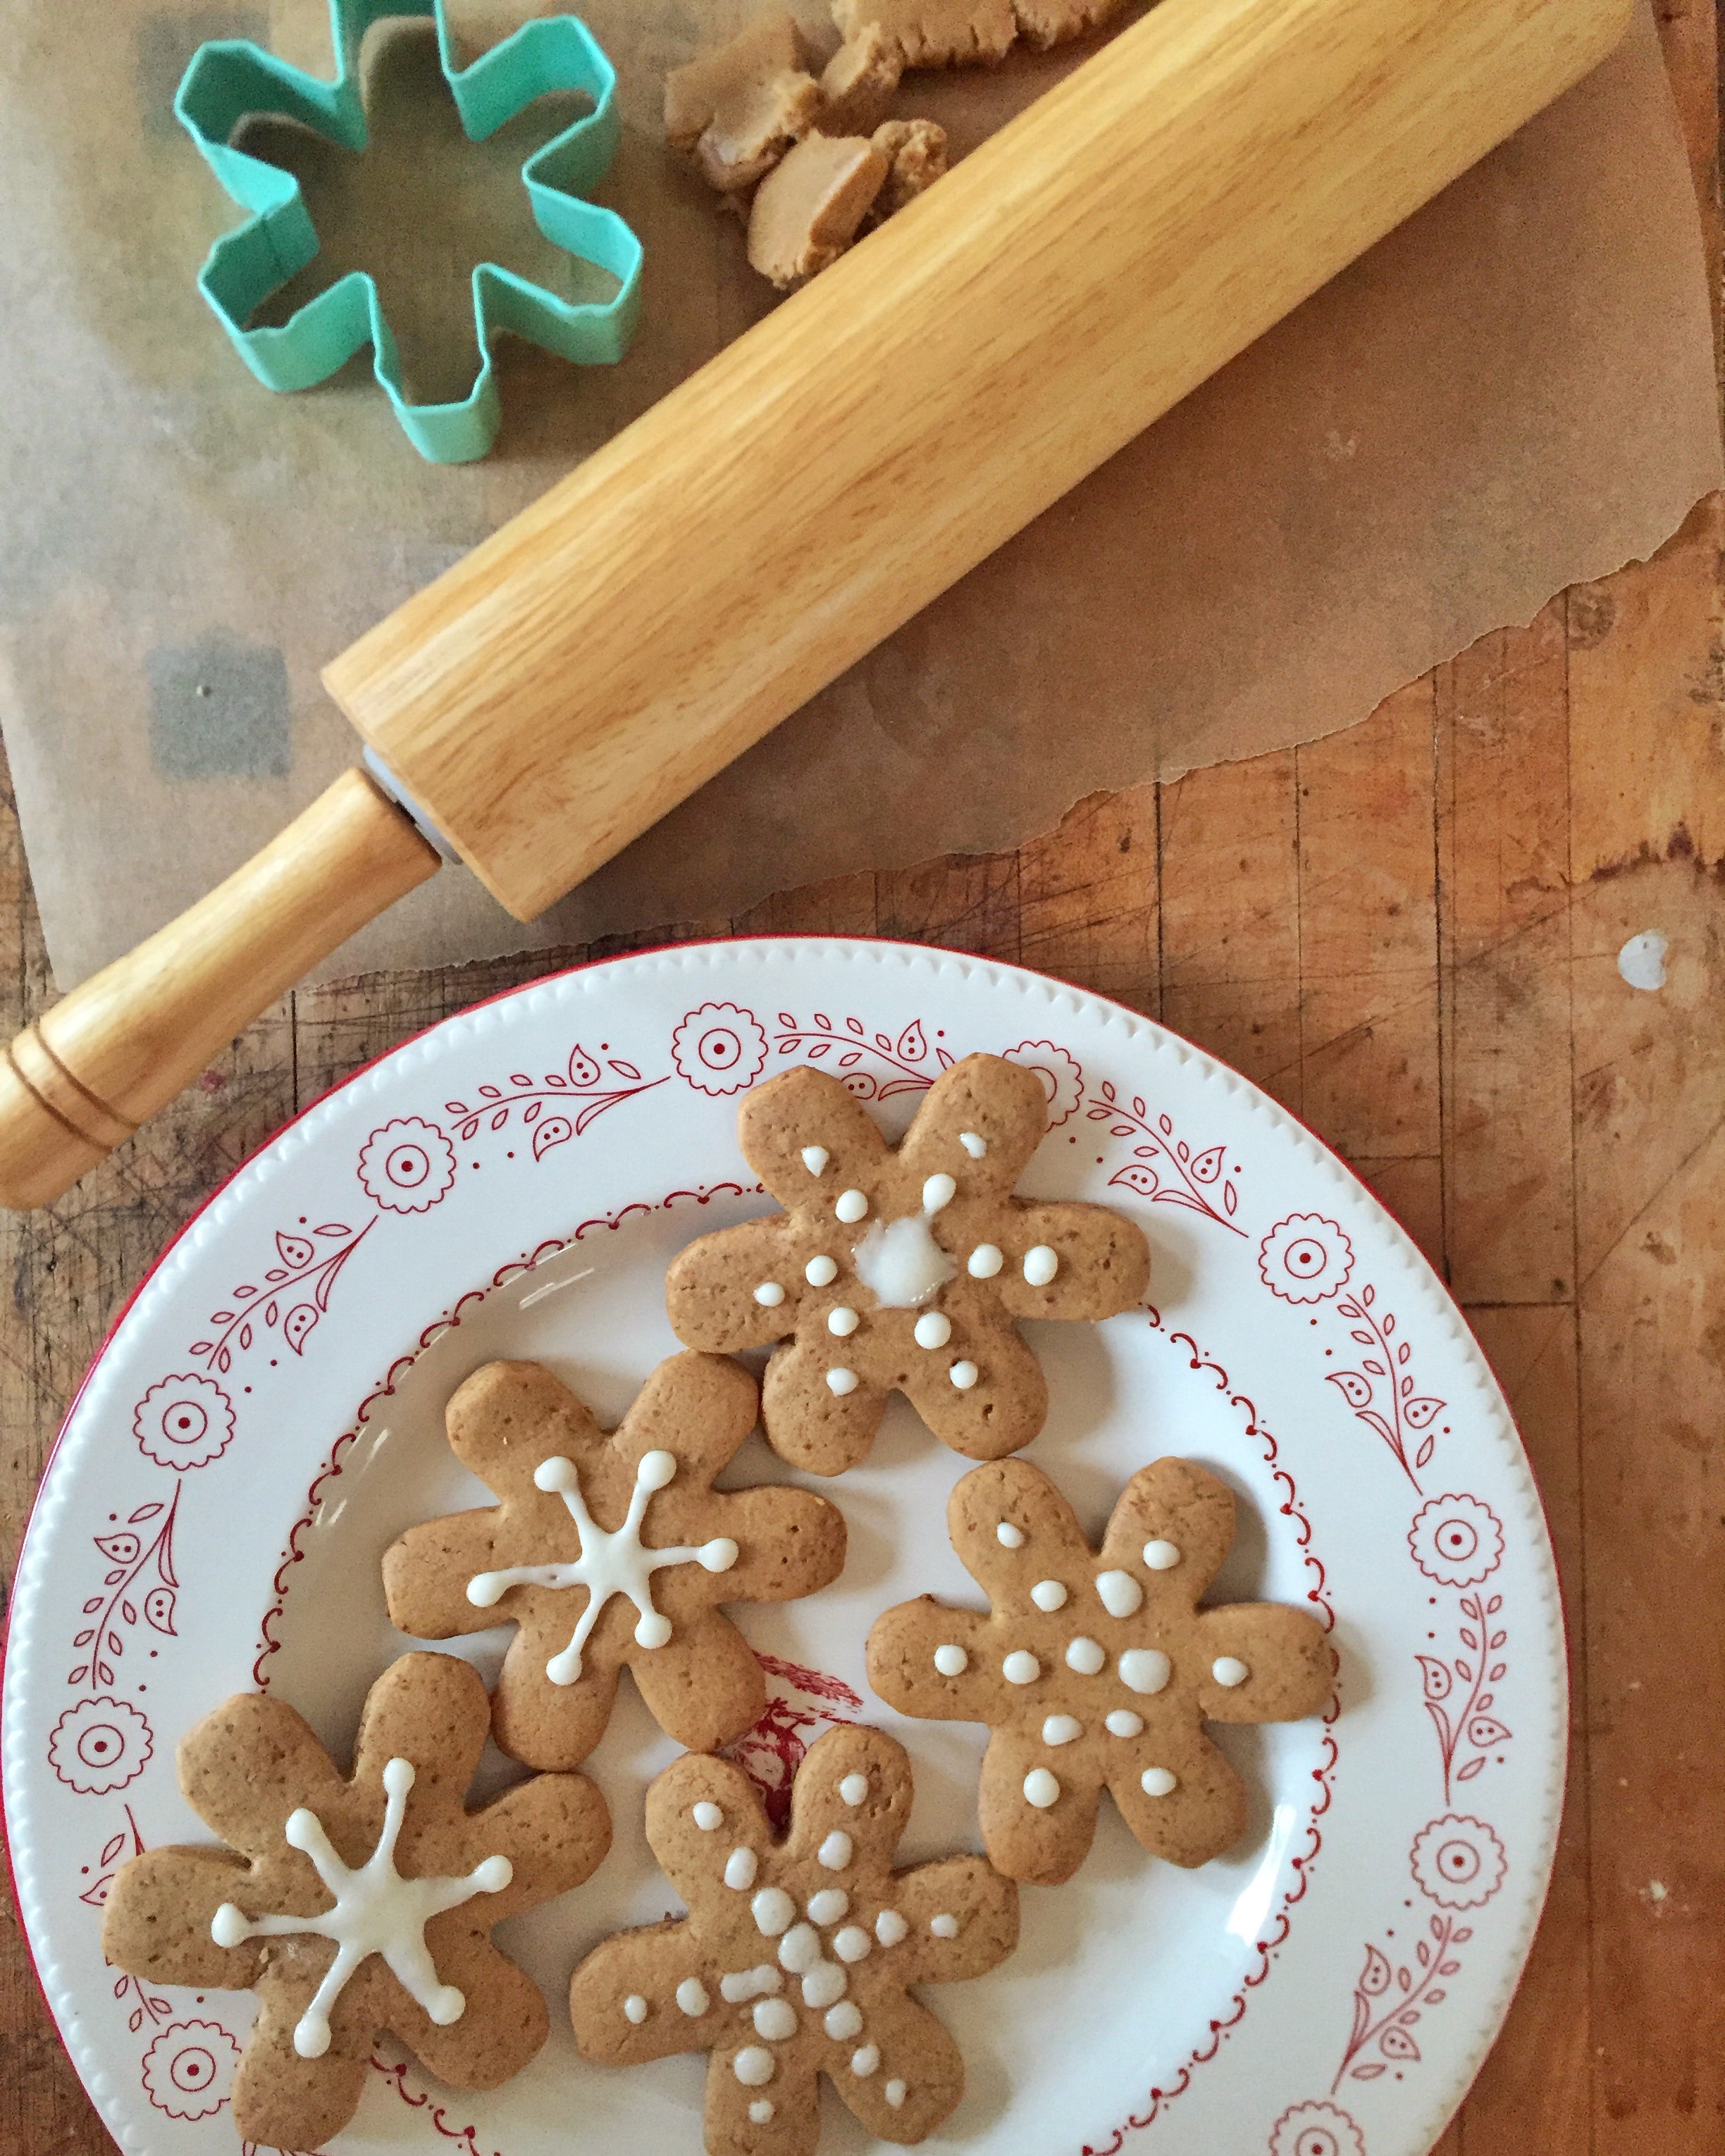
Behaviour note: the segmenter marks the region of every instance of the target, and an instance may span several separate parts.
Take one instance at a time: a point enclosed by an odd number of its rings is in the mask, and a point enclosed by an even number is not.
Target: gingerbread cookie
[[[1269,1603],[1197,1607],[1234,1539],[1234,1499],[1226,1485],[1189,1462],[1169,1457],[1135,1474],[1116,1505],[1100,1551],[1093,1555],[1070,1505],[1047,1476],[1021,1461],[985,1466],[962,1478],[951,1494],[947,1517],[954,1549],[992,1601],[990,1614],[947,1608],[927,1596],[887,1610],[871,1628],[866,1654],[870,1681],[883,1699],[909,1716],[983,1722],[991,1728],[978,1800],[984,1845],[998,1869],[1012,1878],[1053,1885],[1070,1877],[1089,1851],[1104,1785],[1144,1848],[1182,1866],[1197,1866],[1230,1848],[1247,1825],[1247,1793],[1234,1768],[1202,1731],[1204,1721],[1253,1723],[1298,1719],[1321,1711],[1332,1693],[1335,1661],[1321,1625],[1307,1613]]]
[[[502,1666],[492,1713],[501,1748],[536,1768],[566,1769],[584,1758],[604,1732],[621,1669],[627,1664],[649,1710],[670,1737],[691,1750],[711,1750],[748,1729],[766,1704],[763,1671],[720,1603],[792,1600],[830,1583],[844,1565],[846,1527],[839,1509],[817,1494],[776,1486],[719,1493],[711,1486],[755,1425],[757,1387],[741,1365],[699,1354],[680,1354],[658,1366],[615,1433],[606,1436],[587,1407],[552,1373],[531,1363],[493,1363],[471,1375],[449,1402],[446,1427],[456,1455],[501,1498],[497,1507],[442,1517],[409,1529],[384,1554],[384,1582],[390,1620],[410,1636],[441,1640],[509,1621],[519,1628]]]
[[[243,2138],[269,2148],[319,2148],[354,2114],[377,2035],[392,2030],[438,2078],[463,2089],[491,2089],[520,2070],[539,2051],[549,2026],[540,1988],[490,1943],[491,1927],[585,1881],[608,1848],[610,1821],[598,1790],[583,1776],[538,1776],[470,1815],[463,1800],[487,1733],[488,1700],[476,1671],[452,1657],[420,1654],[399,1659],[372,1688],[360,1722],[352,1778],[344,1779],[300,1716],[270,1696],[241,1695],[203,1721],[178,1747],[179,1781],[188,1802],[232,1849],[163,1846],[136,1857],[116,1875],[104,1906],[103,1951],[112,1965],[150,1983],[258,1991],[261,2006],[233,2084],[234,2125]]]
[[[569,1991],[572,2027],[583,2054],[605,2065],[634,2065],[691,2049],[709,2051],[705,2133],[708,2156],[807,2156],[819,2138],[819,2076],[824,2072],[863,2127],[891,2143],[918,2142],[951,2113],[963,2092],[963,2063],[952,2038],[909,1987],[975,1977],[1000,1963],[1017,1943],[1018,1892],[978,1856],[958,1856],[895,1873],[891,1861],[911,1806],[911,1775],[903,1748],[878,1731],[851,1725],[827,1732],[808,1752],[795,1778],[788,1838],[775,1845],[757,1794],[742,1770],[722,1760],[685,1755],[658,1776],[646,1795],[646,1838],[690,1915],[609,1938],[577,1968]]]
[[[1096,1204],[1024,1201],[1010,1194],[1045,1128],[1046,1101],[1037,1074],[1000,1058],[974,1054],[950,1068],[934,1083],[899,1148],[890,1148],[865,1110],[839,1081],[811,1069],[793,1070],[754,1090],[742,1104],[739,1137],[747,1161],[787,1211],[703,1237],[680,1253],[667,1275],[667,1306],[674,1330],[687,1344],[724,1353],[779,1342],[767,1368],[762,1413],[768,1440],[791,1465],[825,1476],[847,1470],[867,1454],[891,1391],[903,1391],[937,1436],[970,1458],[997,1459],[1029,1443],[1045,1421],[1048,1393],[1039,1363],[1014,1325],[1023,1318],[1100,1319],[1132,1307],[1146,1289],[1150,1260],[1143,1234],[1122,1215]]]

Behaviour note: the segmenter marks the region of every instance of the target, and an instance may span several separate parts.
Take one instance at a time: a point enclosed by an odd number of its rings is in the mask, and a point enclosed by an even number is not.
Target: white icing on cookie
[[[781,1996],[761,1999],[752,2009],[752,2020],[756,2033],[771,2041],[785,2041],[795,2035],[798,2025],[794,2008]]]
[[[1168,1655],[1156,1649],[1129,1649],[1121,1655],[1117,1667],[1121,1681],[1134,1692],[1144,1695],[1160,1693],[1170,1679],[1171,1666]]]
[[[770,2051],[759,2046],[748,2046],[738,2051],[734,2061],[733,2069],[737,2080],[746,2087],[760,2087],[770,2082],[776,2070],[776,2063]]]
[[[727,1859],[722,1876],[726,1885],[737,1891],[747,1891],[754,1883],[757,1869],[757,1860],[755,1851],[745,1846],[738,1846],[732,1851]]]
[[[1082,1735],[1082,1724],[1074,1717],[1065,1714],[1054,1714],[1046,1717],[1042,1726],[1041,1734],[1043,1742],[1052,1747],[1058,1747],[1074,1741]]]
[[[922,1189],[922,1203],[925,1214],[930,1215],[937,1214],[950,1203],[956,1194],[957,1185],[953,1177],[945,1173],[937,1173],[926,1178]]]
[[[1021,1648],[1009,1653],[1003,1661],[1002,1672],[1007,1681],[1016,1686],[1027,1686],[1035,1681],[1041,1674],[1040,1664],[1035,1656]]]
[[[801,1158],[806,1170],[817,1178],[824,1173],[830,1158],[828,1149],[819,1146],[812,1145],[802,1148]]]
[[[819,1890],[807,1902],[807,1913],[811,1921],[820,1926],[828,1927],[839,1923],[849,1912],[850,1897],[842,1888],[830,1887]]]
[[[1050,1246],[1040,1244],[1026,1252],[1023,1263],[1023,1275],[1027,1283],[1036,1287],[1045,1286],[1053,1281],[1059,1270],[1059,1255]]]
[[[901,1942],[909,1931],[906,1921],[896,1909],[882,1910],[877,1917],[875,1927],[875,1937],[882,1947],[889,1948]]]
[[[952,1939],[957,1935],[959,1926],[957,1918],[951,1913],[942,1912],[932,1917],[929,1928],[932,1936],[943,1939]]]
[[[884,1308],[911,1308],[923,1303],[956,1274],[957,1265],[933,1238],[927,1214],[912,1214],[888,1222],[875,1221],[851,1253],[857,1275]]]
[[[867,2078],[877,2071],[880,2063],[880,2053],[877,2045],[869,2044],[860,2048],[851,2056],[850,2071],[859,2078]]]
[[[648,2003],[644,1997],[638,1994],[631,1994],[623,2002],[623,2010],[625,2017],[633,2025],[640,2025],[646,2020],[649,2010]]]
[[[1250,1674],[1248,1666],[1237,1657],[1222,1656],[1213,1661],[1211,1675],[1218,1684],[1228,1688],[1233,1688],[1247,1681]]]
[[[711,2002],[705,1987],[698,1979],[692,1976],[685,1979],[678,1985],[675,1994],[676,2003],[684,2014],[690,2018],[697,2018],[707,2012]]]
[[[785,1301],[785,1290],[778,1282],[765,1281],[757,1286],[753,1291],[753,1299],[760,1305],[766,1307],[777,1307]]]
[[[836,1262],[830,1255],[819,1255],[808,1261],[804,1270],[805,1279],[810,1285],[819,1287],[829,1286],[836,1277],[839,1269]]]
[[[428,1921],[482,1894],[500,1893],[514,1876],[511,1861],[501,1853],[486,1858],[465,1876],[403,1878],[395,1867],[395,1851],[416,1773],[410,1760],[393,1757],[382,1769],[386,1815],[372,1854],[362,1866],[352,1870],[337,1854],[316,1814],[301,1806],[289,1815],[283,1831],[288,1845],[306,1855],[335,1904],[331,1910],[309,1917],[270,1912],[249,1919],[234,1903],[223,1902],[215,1912],[209,1930],[215,1944],[231,1948],[251,1938],[311,1934],[333,1941],[338,1950],[293,2031],[295,2051],[304,2059],[324,2056],[331,2041],[329,2011],[362,1961],[378,1953],[413,2000],[437,2026],[449,2026],[461,2017],[467,2002],[459,1989],[441,1984],[424,1935]]]
[[[1103,1667],[1106,1660],[1106,1651],[1097,1641],[1081,1635],[1069,1642],[1065,1652],[1065,1660],[1068,1667],[1081,1675],[1091,1676],[1097,1674]]]
[[[776,1967],[763,1963],[752,1969],[723,1974],[720,1980],[721,1994],[727,2003],[739,2004],[757,1997],[779,1993],[783,1987],[783,1976]]]
[[[1170,1794],[1178,1785],[1178,1779],[1170,1770],[1158,1766],[1145,1769],[1141,1777],[1141,1785],[1146,1794],[1157,1798]]]
[[[862,1960],[872,1949],[873,1943],[866,1931],[856,1925],[846,1925],[836,1933],[833,1941],[833,1949],[842,1963],[851,1964]]]
[[[1004,1548],[1015,1550],[1024,1545],[1025,1539],[1024,1531],[1010,1521],[1002,1521],[996,1527],[996,1540]]]
[[[926,1349],[937,1349],[947,1344],[952,1336],[951,1320],[942,1312],[932,1311],[925,1312],[918,1317],[913,1328],[913,1336],[917,1345]]]
[[[824,2025],[826,2035],[834,2041],[851,2041],[862,2033],[863,2019],[860,2010],[854,2001],[844,2000],[830,2008],[824,2015]]]
[[[866,1194],[859,1189],[853,1188],[841,1193],[834,1205],[834,1214],[839,1222],[847,1225],[857,1224],[867,1215],[869,1203]]]
[[[1142,1717],[1131,1710],[1117,1709],[1109,1712],[1104,1723],[1109,1732],[1118,1738],[1131,1738],[1141,1734],[1144,1726]]]
[[[826,1869],[840,1871],[851,1863],[854,1853],[852,1839],[849,1834],[835,1828],[824,1838],[817,1852],[817,1860]]]
[[[770,2099],[758,2098],[752,2101],[748,2107],[748,2115],[752,2123],[757,2124],[770,2123],[775,2114],[775,2107]]]
[[[973,1159],[982,1159],[988,1150],[986,1140],[973,1132],[963,1132],[959,1134],[959,1141],[968,1155]]]
[[[1095,1583],[1098,1594],[1108,1613],[1117,1619],[1125,1619],[1135,1614],[1142,1605],[1143,1599],[1142,1587],[1131,1574],[1122,1569],[1106,1571],[1096,1577]]]
[[[969,1658],[967,1651],[963,1646],[952,1643],[943,1643],[937,1646],[933,1656],[934,1665],[938,1673],[948,1677],[953,1677],[963,1673],[968,1666]]]
[[[967,1358],[955,1363],[950,1367],[949,1376],[952,1383],[956,1389],[964,1392],[972,1389],[978,1383],[979,1374],[978,1366],[973,1361]]]
[[[1057,1801],[1060,1794],[1060,1785],[1053,1774],[1045,1768],[1039,1767],[1032,1769],[1024,1780],[1023,1791],[1026,1801],[1038,1810],[1047,1810]]]
[[[834,1307],[828,1314],[827,1325],[830,1332],[840,1337],[849,1337],[857,1330],[860,1322],[859,1313],[850,1306],[840,1305]]]
[[[793,1926],[795,1917],[795,1906],[789,1894],[776,1885],[762,1889],[754,1897],[750,1907],[758,1933],[771,1938],[785,1933]],[[779,1958],[784,1959],[782,1948]]]
[[[978,1279],[991,1279],[999,1273],[1004,1262],[1004,1256],[998,1246],[985,1243],[976,1247],[971,1254],[968,1261],[968,1270],[972,1277]]]
[[[691,1815],[696,1826],[702,1831],[713,1831],[723,1823],[723,1813],[718,1805],[708,1800],[700,1800],[692,1808]]]
[[[848,1806],[854,1809],[863,1804],[867,1797],[869,1786],[867,1776],[860,1771],[853,1771],[844,1777],[839,1784],[839,1793],[842,1801]]]
[[[836,1396],[846,1396],[855,1390],[859,1383],[857,1374],[849,1368],[841,1366],[831,1368],[826,1373],[826,1382],[830,1391]]]
[[[892,2078],[886,2082],[883,2092],[888,2106],[895,2109],[901,2107],[906,2100],[907,2091],[906,2083],[901,2078]]]
[[[563,1589],[583,1587],[588,1596],[568,1646],[547,1663],[546,1674],[553,1685],[572,1686],[582,1675],[583,1646],[607,1604],[614,1595],[626,1596],[639,1614],[634,1639],[644,1650],[662,1647],[671,1636],[672,1625],[653,1605],[650,1575],[665,1567],[697,1562],[708,1573],[723,1573],[737,1562],[737,1544],[729,1537],[716,1537],[698,1548],[649,1548],[640,1540],[640,1530],[652,1495],[671,1482],[677,1471],[677,1460],[670,1452],[655,1449],[640,1458],[625,1522],[614,1533],[598,1528],[588,1512],[575,1464],[558,1455],[547,1458],[535,1469],[533,1479],[539,1490],[559,1493],[577,1528],[581,1554],[572,1563],[510,1568],[477,1574],[467,1583],[466,1599],[477,1608],[490,1608],[512,1587],[521,1584]]]
[[[1031,1599],[1037,1608],[1045,1613],[1053,1613],[1064,1606],[1068,1598],[1068,1591],[1064,1584],[1055,1579],[1045,1579],[1036,1584],[1031,1589]]]
[[[1147,1542],[1143,1548],[1142,1558],[1147,1568],[1156,1571],[1170,1569],[1180,1562],[1181,1553],[1178,1546],[1170,1541],[1158,1538]]]

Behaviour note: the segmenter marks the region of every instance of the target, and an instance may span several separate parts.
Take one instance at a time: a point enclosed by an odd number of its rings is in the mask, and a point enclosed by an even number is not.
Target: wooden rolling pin
[[[518,918],[536,916],[829,682],[1604,57],[1628,24],[1633,0],[1166,0],[326,669],[326,685],[415,808]],[[361,925],[435,871],[439,854],[367,776],[349,772],[259,855],[188,912],[64,998],[14,1043],[0,1072],[0,1201],[18,1208],[49,1202],[185,1085],[243,1026]]]

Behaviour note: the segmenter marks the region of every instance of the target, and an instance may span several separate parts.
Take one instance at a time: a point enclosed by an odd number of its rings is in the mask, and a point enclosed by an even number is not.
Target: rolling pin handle
[[[0,1062],[0,1204],[19,1210],[53,1202],[176,1094],[280,995],[367,922],[437,871],[440,856],[398,805],[362,771],[349,770],[259,854],[187,912],[64,997],[10,1044]]]

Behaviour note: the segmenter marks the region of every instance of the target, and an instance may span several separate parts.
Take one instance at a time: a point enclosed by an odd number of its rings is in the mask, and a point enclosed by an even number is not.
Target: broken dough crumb
[[[742,191],[753,185],[814,125],[821,107],[821,90],[805,64],[807,51],[794,18],[784,12],[760,18],[718,50],[672,72],[665,80],[665,131],[675,146],[693,155],[705,178],[721,193]]]
[[[889,159],[888,174],[869,213],[871,223],[881,223],[903,208],[947,171],[947,136],[943,128],[927,119],[891,121],[876,128],[871,137],[873,146]]]
[[[1024,39],[1037,50],[1046,50],[1086,34],[1112,18],[1125,4],[1125,0],[1012,0],[1019,28]]]
[[[823,102],[819,124],[823,132],[839,136],[870,134],[885,120],[902,73],[904,64],[898,48],[877,23],[870,23],[839,48],[819,80]]]
[[[920,66],[972,64],[1000,59],[1014,42],[1018,26],[1012,0],[833,0],[832,16],[848,44],[874,26],[906,65]]]
[[[811,135],[797,144],[762,182],[754,197],[748,228],[748,257],[752,266],[783,290],[811,276],[836,259],[852,242],[888,176],[890,157],[865,138]]]

